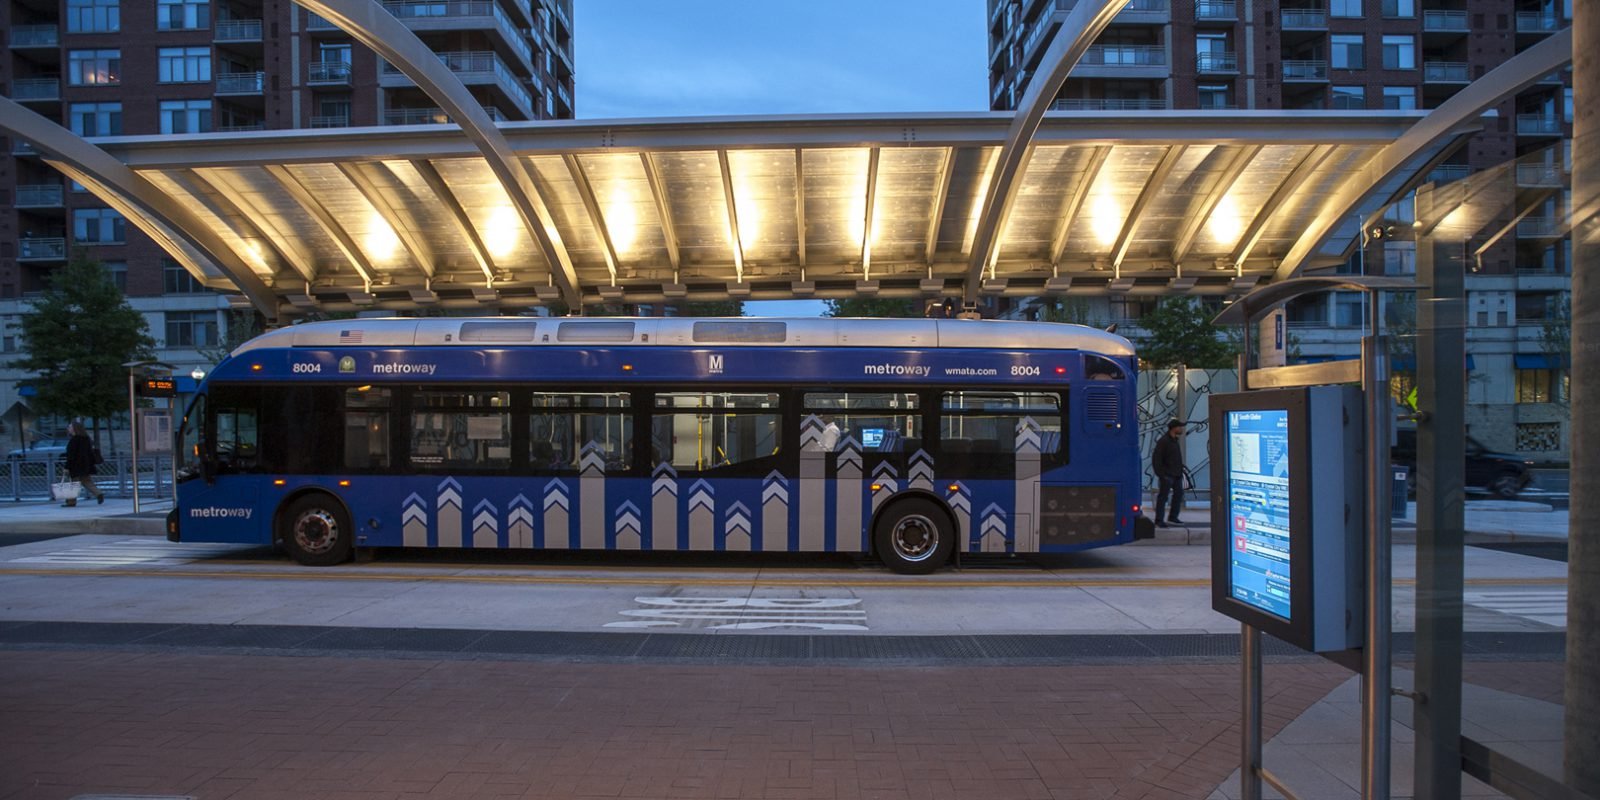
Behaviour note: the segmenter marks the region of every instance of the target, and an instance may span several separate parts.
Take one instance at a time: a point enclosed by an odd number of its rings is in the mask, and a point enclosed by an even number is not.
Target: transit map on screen
[[[1227,411],[1227,485],[1229,532],[1231,539],[1229,575],[1231,597],[1285,621],[1291,618],[1290,585],[1291,554],[1288,443],[1288,410]]]

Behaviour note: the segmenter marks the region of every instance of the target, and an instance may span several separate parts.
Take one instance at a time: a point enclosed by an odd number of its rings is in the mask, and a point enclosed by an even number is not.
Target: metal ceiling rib
[[[852,294],[861,280],[877,281],[880,296],[962,295],[986,193],[996,173],[1007,116],[985,114],[521,124],[501,126],[550,215],[546,236],[560,245],[586,292],[585,302],[654,302],[667,299],[834,297]],[[523,307],[561,300],[542,246],[530,236],[497,176],[451,126],[345,130],[103,139],[104,148],[194,211],[194,217],[270,283],[288,313],[359,306],[400,309],[421,305]],[[1112,114],[1051,115],[1038,133],[984,277],[983,291],[1038,295],[1052,276],[1074,293],[1116,290],[1160,290],[1180,261],[1198,293],[1228,292],[1236,269],[1268,276],[1296,240],[1303,220],[1319,213],[1347,176],[1418,121],[1417,112],[1171,113],[1128,118]]]

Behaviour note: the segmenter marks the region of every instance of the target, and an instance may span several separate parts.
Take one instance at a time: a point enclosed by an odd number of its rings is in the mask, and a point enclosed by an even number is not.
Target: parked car
[[[1469,492],[1474,490],[1488,493],[1502,499],[1514,499],[1533,479],[1528,462],[1513,455],[1491,451],[1470,437],[1465,439],[1465,486]],[[1409,474],[1409,488],[1415,492],[1416,480],[1417,446],[1416,430],[1412,428],[1397,429],[1397,440],[1390,453],[1393,462],[1407,467]]]
[[[37,440],[30,446],[26,448],[16,448],[9,451],[8,458],[14,460],[31,459],[64,458],[68,442],[68,438],[46,438]]]

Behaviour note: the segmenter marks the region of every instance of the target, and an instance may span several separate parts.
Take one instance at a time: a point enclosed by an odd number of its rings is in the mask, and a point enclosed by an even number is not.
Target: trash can
[[[1408,504],[1409,468],[1401,464],[1391,464],[1391,515],[1392,519],[1406,519]]]

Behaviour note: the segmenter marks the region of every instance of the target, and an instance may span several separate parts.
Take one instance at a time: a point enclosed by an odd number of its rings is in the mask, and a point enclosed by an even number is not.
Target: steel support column
[[[1465,354],[1464,243],[1438,241],[1429,234],[1416,243],[1417,302],[1416,343],[1419,420],[1417,434],[1417,492],[1415,649],[1415,797],[1435,798],[1461,796],[1461,730],[1464,557],[1464,460]],[[1416,194],[1416,219],[1433,220],[1432,190],[1426,186]]]

